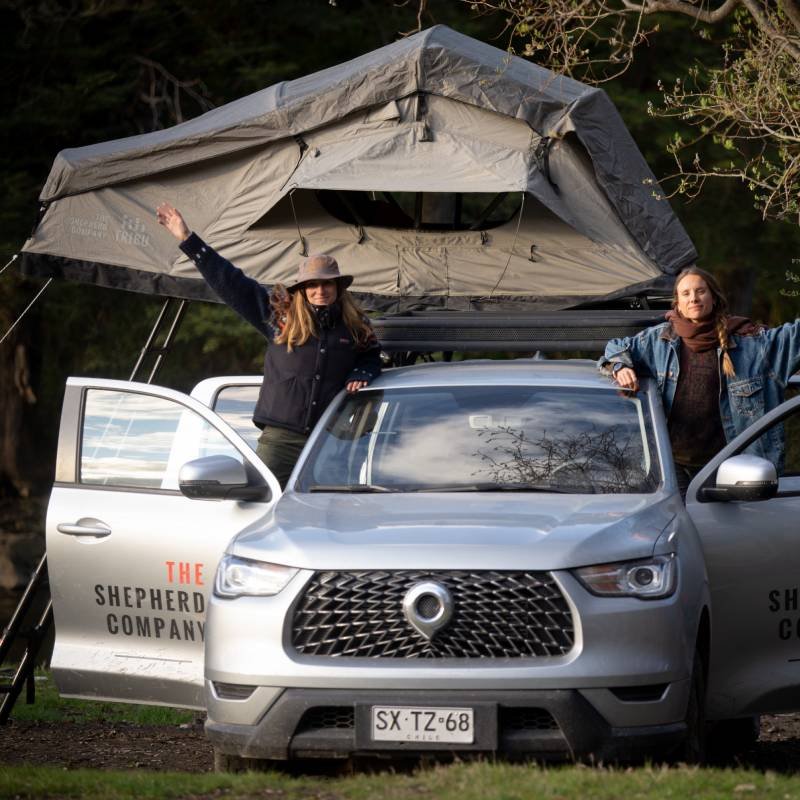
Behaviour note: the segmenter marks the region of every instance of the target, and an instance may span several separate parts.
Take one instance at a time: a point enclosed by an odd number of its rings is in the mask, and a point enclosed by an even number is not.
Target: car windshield
[[[651,421],[645,404],[637,396],[608,389],[516,385],[512,386],[457,386],[364,391],[345,397],[320,434],[300,474],[296,488],[300,492],[530,491],[580,493],[638,493],[654,491],[661,480]]]

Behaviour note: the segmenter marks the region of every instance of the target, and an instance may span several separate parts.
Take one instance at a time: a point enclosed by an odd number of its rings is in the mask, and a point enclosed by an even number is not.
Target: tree
[[[651,114],[674,119],[678,125],[669,148],[676,165],[675,182],[665,181],[674,193],[697,195],[709,177],[742,181],[751,190],[764,218],[800,220],[800,5],[794,0],[599,0],[463,0],[480,12],[500,12],[505,16],[510,47],[546,66],[589,83],[601,84],[620,76],[632,66],[636,51],[664,34],[662,28],[669,17],[681,17],[692,23],[684,28],[705,42],[716,44],[703,61],[690,66],[685,77],[678,77],[671,85],[662,85],[662,103],[649,105]]]

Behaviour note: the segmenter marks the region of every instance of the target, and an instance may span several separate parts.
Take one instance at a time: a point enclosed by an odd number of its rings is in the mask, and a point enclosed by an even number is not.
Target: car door
[[[754,424],[719,453],[695,478],[687,491],[686,506],[700,536],[705,555],[711,596],[711,652],[708,681],[708,713],[711,718],[732,718],[743,715],[800,708],[800,396],[795,396]],[[760,436],[774,436],[780,429],[782,425],[785,432],[785,466],[781,471],[777,496],[761,501],[702,501],[698,494],[702,485],[714,485],[715,474],[722,460],[741,453]]]
[[[70,378],[66,388],[59,436],[56,477],[47,512],[47,554],[56,633],[52,669],[57,686],[63,695],[202,708],[205,613],[218,562],[231,538],[242,529],[259,524],[282,493],[276,479],[232,427],[198,400],[165,388],[131,382]],[[230,455],[265,482],[269,490],[262,501],[188,499],[178,489],[178,473],[185,462],[207,455]]]

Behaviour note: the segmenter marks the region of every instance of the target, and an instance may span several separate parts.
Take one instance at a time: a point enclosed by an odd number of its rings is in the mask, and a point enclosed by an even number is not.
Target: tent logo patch
[[[146,227],[139,217],[134,217],[124,214],[120,223],[120,229],[116,231],[115,241],[124,244],[130,244],[140,247],[146,247],[150,246],[150,238],[146,231]]]
[[[107,239],[109,219],[107,215],[98,214],[93,218],[76,217],[74,216],[68,217],[66,221],[71,235],[76,236],[89,237],[99,239]]]

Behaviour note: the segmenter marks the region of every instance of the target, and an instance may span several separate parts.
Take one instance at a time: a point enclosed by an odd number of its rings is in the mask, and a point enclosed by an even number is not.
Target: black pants
[[[307,435],[298,433],[279,427],[265,426],[258,440],[257,454],[278,480],[282,489],[284,488],[307,440]]]
[[[694,467],[675,463],[675,467],[678,487],[680,493],[681,499],[685,501],[685,497],[689,485],[698,472],[700,471],[701,467]]]

